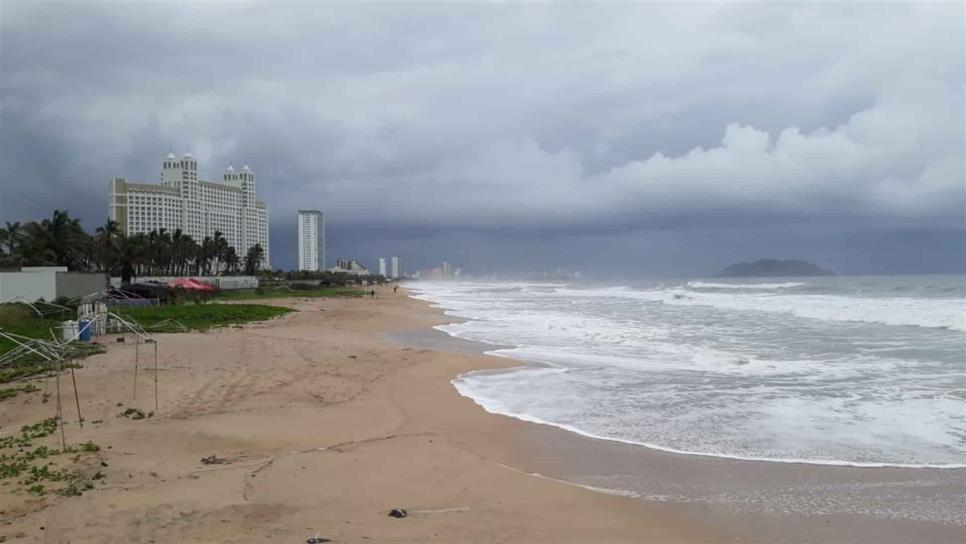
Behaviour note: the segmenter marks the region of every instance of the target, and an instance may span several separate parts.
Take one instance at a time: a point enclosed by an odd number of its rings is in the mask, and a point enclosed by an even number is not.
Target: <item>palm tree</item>
[[[28,224],[27,231],[31,247],[27,248],[29,255],[28,260],[34,261],[30,264],[66,266],[74,269],[84,259],[79,246],[87,237],[80,226],[79,219],[71,218],[66,210],[55,210],[51,218]]]
[[[181,242],[182,245],[181,250],[181,270],[179,274],[183,275],[187,273],[189,266],[193,268],[196,266],[198,256],[200,252],[200,245],[189,235],[184,235]]]
[[[105,274],[107,284],[109,285],[111,275],[116,265],[118,258],[117,238],[123,236],[120,230],[119,224],[114,220],[108,219],[103,226],[97,227],[93,245],[93,251],[96,260]]]
[[[223,233],[219,231],[215,231],[212,243],[213,258],[216,262],[215,273],[220,272],[223,265],[224,257],[228,247],[227,240],[223,237]]]
[[[233,246],[228,246],[225,252],[224,258],[226,267],[229,274],[234,274],[236,271],[240,260],[238,254]]]
[[[157,246],[155,252],[152,256],[156,261],[154,263],[157,269],[156,274],[165,274],[170,272],[170,264],[172,260],[172,241],[170,233],[165,228],[161,228],[158,232]]]
[[[136,274],[139,267],[147,262],[145,258],[148,246],[148,239],[142,234],[138,234],[130,237],[119,236],[116,241],[116,263],[120,270],[122,286],[129,285]]]
[[[183,275],[186,263],[190,254],[190,244],[193,244],[193,240],[188,236],[184,235],[181,229],[175,229],[171,236],[171,244],[170,248],[171,256],[171,260],[169,264],[169,273],[173,275]]]
[[[24,234],[24,230],[19,221],[11,222],[7,220],[7,227],[0,230],[0,243],[1,243],[7,246],[7,255],[13,256],[20,247],[20,240]]]
[[[23,260],[18,255],[22,239],[25,233],[23,228],[20,222],[14,222],[6,221],[6,228],[0,228],[0,244],[6,245],[6,252],[14,266],[19,265],[19,260]],[[2,251],[3,247],[0,247],[0,251]]]
[[[246,275],[255,275],[260,266],[264,256],[264,251],[260,245],[261,244],[256,244],[251,246],[246,254],[244,266]]]
[[[199,270],[201,275],[209,275],[212,260],[215,258],[215,247],[213,239],[211,237],[205,236],[201,242],[199,254]]]

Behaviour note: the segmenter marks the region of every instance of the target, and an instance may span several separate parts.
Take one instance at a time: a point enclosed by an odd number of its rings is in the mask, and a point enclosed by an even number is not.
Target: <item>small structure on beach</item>
[[[22,300],[34,301],[39,300],[52,301],[59,298],[74,298],[93,292],[102,290],[105,286],[105,276],[99,273],[71,272],[64,266],[51,266],[49,267],[23,267],[19,269],[4,271],[0,271],[0,303]]]

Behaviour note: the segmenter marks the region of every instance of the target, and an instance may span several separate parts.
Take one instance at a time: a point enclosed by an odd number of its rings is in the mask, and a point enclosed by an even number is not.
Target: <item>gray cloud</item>
[[[0,219],[32,219],[55,207],[69,207],[90,225],[104,219],[106,178],[115,175],[154,180],[167,149],[195,152],[207,177],[216,177],[228,162],[252,164],[273,216],[275,255],[288,260],[291,213],[310,203],[327,211],[331,225],[385,235],[409,229],[451,234],[424,235],[422,244],[399,241],[420,260],[457,251],[440,239],[458,231],[506,256],[528,253],[506,238],[543,239],[552,248],[583,235],[606,237],[607,256],[658,232],[701,232],[771,228],[797,234],[796,226],[822,222],[831,238],[854,229],[939,232],[961,243],[964,205],[963,6],[951,4],[883,4],[490,5],[128,4],[4,2],[0,28]]]

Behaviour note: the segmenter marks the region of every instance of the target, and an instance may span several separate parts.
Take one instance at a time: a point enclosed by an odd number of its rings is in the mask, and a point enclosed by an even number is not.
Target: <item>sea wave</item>
[[[645,294],[646,298],[667,304],[686,305],[701,305],[734,310],[782,313],[805,318],[844,322],[858,322],[898,326],[911,326],[966,331],[966,303],[960,299],[929,299],[909,297],[871,297],[828,295],[789,295],[774,293],[760,294],[704,293],[680,289],[671,289]]]
[[[805,282],[760,283],[756,284],[723,283],[696,281],[691,281],[685,284],[687,288],[696,289],[723,289],[746,290],[777,290],[797,288],[807,286]]]
[[[902,463],[878,462],[862,462],[834,459],[788,458],[760,456],[749,456],[672,448],[653,443],[619,438],[591,432],[576,426],[551,421],[523,412],[517,412],[509,409],[496,399],[489,398],[475,393],[465,382],[466,377],[473,375],[480,371],[474,371],[457,376],[451,383],[461,396],[468,398],[489,413],[511,417],[522,421],[554,427],[590,438],[644,447],[659,451],[683,455],[706,457],[745,461],[834,466],[869,468],[953,469],[966,468],[966,464]]]
[[[583,435],[682,454],[759,461],[869,467],[962,468],[966,431],[961,422],[963,376],[959,335],[919,329],[961,316],[961,299],[888,297],[881,294],[845,296],[817,295],[812,291],[693,291],[678,283],[648,289],[590,286],[527,287],[522,291],[496,290],[494,284],[429,285],[412,294],[440,305],[450,315],[464,320],[435,327],[449,335],[492,344],[488,354],[526,362],[517,371],[460,375],[453,385],[488,411],[561,428]],[[859,318],[875,322],[890,315],[919,327],[844,326],[834,322]],[[825,311],[808,322],[799,319]],[[851,284],[833,288],[856,290]]]
[[[555,293],[566,296],[585,298],[609,297],[642,300],[674,305],[706,306],[730,310],[781,313],[803,318],[843,322],[858,322],[898,326],[911,326],[966,331],[966,301],[960,298],[939,298],[860,296],[776,292],[716,292],[698,291],[677,286],[652,289],[634,289],[624,286],[587,289],[558,288]]]

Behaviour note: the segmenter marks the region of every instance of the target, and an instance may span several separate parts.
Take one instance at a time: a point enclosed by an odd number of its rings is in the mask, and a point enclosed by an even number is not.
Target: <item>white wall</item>
[[[33,302],[42,298],[47,301],[52,301],[57,297],[56,286],[56,272],[52,270],[42,270],[44,271],[20,272],[0,272],[0,303],[19,299]]]
[[[56,275],[56,293],[58,297],[76,298],[94,293],[102,292],[106,288],[105,275],[100,273],[66,272],[58,272]]]

